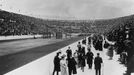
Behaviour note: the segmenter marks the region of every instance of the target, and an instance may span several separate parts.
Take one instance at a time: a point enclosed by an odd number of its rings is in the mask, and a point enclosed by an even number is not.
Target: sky
[[[36,17],[45,18],[65,19],[83,19],[81,20],[90,19],[108,19],[118,17],[130,15],[134,14],[134,0],[0,0],[0,9],[1,9],[17,13],[19,13],[27,15],[31,15]]]

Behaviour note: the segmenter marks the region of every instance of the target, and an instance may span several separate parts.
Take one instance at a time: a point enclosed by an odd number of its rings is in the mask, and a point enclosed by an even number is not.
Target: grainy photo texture
[[[134,0],[0,0],[0,75],[134,75]]]

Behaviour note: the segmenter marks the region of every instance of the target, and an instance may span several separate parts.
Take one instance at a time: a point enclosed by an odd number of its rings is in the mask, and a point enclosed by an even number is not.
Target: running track
[[[51,44],[38,47],[27,50],[20,52],[16,53],[3,56],[0,57],[0,75],[2,75],[6,73],[22,66],[33,61],[46,55],[59,49],[75,42],[82,39],[83,38],[85,37],[74,37],[70,39],[69,39],[59,42]]]

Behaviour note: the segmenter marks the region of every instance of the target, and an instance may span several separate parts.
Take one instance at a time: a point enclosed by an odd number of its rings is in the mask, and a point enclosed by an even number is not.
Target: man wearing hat
[[[54,75],[55,72],[57,72],[57,75],[59,75],[60,67],[60,62],[61,58],[60,60],[59,55],[61,52],[58,52],[54,59],[54,68],[53,75]]]
[[[96,74],[97,75],[101,75],[101,65],[103,62],[102,58],[101,58],[99,53],[97,53],[97,57],[95,57],[94,62]],[[100,74],[98,74],[98,73],[99,73]]]

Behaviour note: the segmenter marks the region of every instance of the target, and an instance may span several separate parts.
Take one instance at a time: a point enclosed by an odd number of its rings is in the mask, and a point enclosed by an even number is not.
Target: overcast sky
[[[14,12],[21,13],[28,15],[32,13],[35,16],[39,16],[43,18],[53,18],[70,19],[104,19],[118,17],[128,15],[134,14],[134,0],[0,0],[1,6],[0,4],[0,8],[6,10]]]

